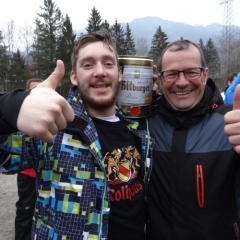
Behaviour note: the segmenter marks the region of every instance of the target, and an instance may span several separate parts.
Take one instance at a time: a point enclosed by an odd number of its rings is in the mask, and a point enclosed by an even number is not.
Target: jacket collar
[[[171,108],[166,101],[165,97],[163,96],[160,98],[159,103],[159,112],[165,119],[168,122],[176,128],[187,128],[196,124],[202,120],[206,115],[208,113],[214,108],[219,105],[223,104],[223,101],[220,92],[211,78],[209,78],[205,87],[204,95],[203,96],[200,102],[193,108],[187,111],[178,111]]]

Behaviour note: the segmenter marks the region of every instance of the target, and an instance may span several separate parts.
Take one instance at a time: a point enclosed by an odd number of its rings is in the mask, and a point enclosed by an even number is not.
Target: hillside
[[[160,17],[153,17],[149,16],[144,18],[138,18],[128,23],[131,29],[133,36],[135,40],[142,38],[145,38],[150,47],[151,41],[158,27],[161,26],[162,30],[168,35],[169,41],[173,41],[178,39],[182,37],[198,43],[200,38],[202,38],[205,44],[210,37],[217,45],[217,40],[218,36],[220,36],[223,29],[223,25],[219,24],[213,24],[205,26],[201,25],[191,25],[183,23],[175,22],[161,19]],[[76,33],[86,33],[85,27],[84,29],[75,30]],[[125,31],[126,23],[120,23]],[[236,30],[240,32],[240,27],[236,25]]]

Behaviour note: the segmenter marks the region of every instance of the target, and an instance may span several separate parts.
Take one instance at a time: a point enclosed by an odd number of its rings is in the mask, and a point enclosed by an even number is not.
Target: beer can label
[[[122,67],[123,78],[119,85],[119,89],[117,97],[117,102],[122,104],[141,105],[145,105],[145,104],[149,105],[151,102],[152,93],[153,75],[153,71],[152,66],[148,66],[126,65],[120,65],[121,69]]]

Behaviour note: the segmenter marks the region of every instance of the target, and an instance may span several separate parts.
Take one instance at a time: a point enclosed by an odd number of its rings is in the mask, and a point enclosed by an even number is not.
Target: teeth
[[[106,86],[94,86],[94,88],[106,88]]]
[[[185,95],[191,93],[189,91],[187,92],[176,92],[176,95]]]

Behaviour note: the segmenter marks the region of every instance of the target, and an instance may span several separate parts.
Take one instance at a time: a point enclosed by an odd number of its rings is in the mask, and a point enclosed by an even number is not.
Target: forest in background
[[[45,0],[39,10],[34,23],[36,27],[25,26],[21,28],[17,29],[14,21],[10,20],[6,28],[0,31],[0,92],[6,92],[19,87],[24,88],[27,80],[36,77],[44,79],[48,77],[55,68],[57,59],[63,60],[65,67],[65,75],[61,84],[57,89],[59,93],[66,97],[71,84],[69,79],[69,75],[71,70],[71,56],[73,47],[78,39],[83,33],[76,34],[73,29],[70,17],[68,15],[64,16],[53,0]],[[123,27],[116,19],[114,24],[110,25],[107,19],[103,19],[100,12],[94,7],[90,11],[86,32],[90,32],[105,28],[109,30],[116,44],[118,53],[120,55],[147,56],[152,57],[156,65],[158,57],[169,42],[168,34],[163,31],[161,26],[158,26],[153,37],[149,48],[144,36],[138,39],[134,39],[132,35],[132,31],[128,23]],[[237,34],[230,46],[228,43],[223,29],[223,34],[218,39],[217,45],[210,37],[205,43],[201,37],[197,43],[202,49],[208,66],[210,70],[210,77],[213,78],[219,88],[224,89],[226,85],[226,78],[229,72],[240,72],[240,34]]]

